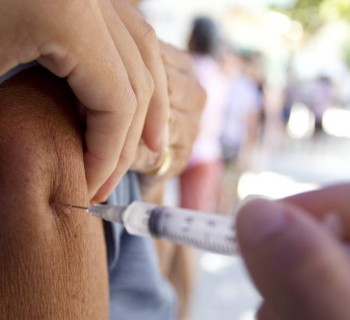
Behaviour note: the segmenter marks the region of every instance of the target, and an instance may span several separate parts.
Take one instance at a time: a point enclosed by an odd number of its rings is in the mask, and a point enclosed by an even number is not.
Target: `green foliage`
[[[350,37],[344,44],[342,50],[342,57],[344,62],[348,68],[349,70],[350,68]]]
[[[275,7],[273,8],[286,14],[291,18],[300,22],[303,26],[306,31],[312,33],[317,31],[321,26],[330,21],[337,19],[345,19],[350,20],[350,0],[296,0],[294,6],[286,9]]]
[[[350,19],[350,2],[347,0],[324,0],[322,5],[322,9],[323,15],[324,15],[329,18],[336,19],[346,19],[346,20]]]

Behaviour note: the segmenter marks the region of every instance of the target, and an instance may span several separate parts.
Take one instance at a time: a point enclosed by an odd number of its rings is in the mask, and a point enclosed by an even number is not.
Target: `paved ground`
[[[274,175],[274,183],[278,185],[279,189],[292,190],[302,190],[302,186],[312,186],[350,180],[350,140],[324,136],[315,142],[307,141],[295,141],[285,138],[274,152],[267,154],[262,152],[258,172],[254,172],[252,188],[259,184],[259,180],[267,177],[260,172],[268,172]],[[239,257],[232,258],[205,253],[198,252],[198,279],[192,301],[192,308],[189,320],[250,320],[254,319],[255,310],[260,301],[259,296],[251,284]],[[262,182],[265,190],[268,183]],[[293,184],[296,188],[290,188]]]

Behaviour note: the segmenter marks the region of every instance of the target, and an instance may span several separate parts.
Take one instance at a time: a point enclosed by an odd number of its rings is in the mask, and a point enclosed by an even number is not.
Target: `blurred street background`
[[[320,185],[326,185],[331,183],[349,181],[350,177],[349,163],[350,159],[350,140],[324,135],[318,142],[317,146],[310,140],[296,141],[286,136],[282,139],[280,147],[267,156],[263,155],[260,164],[260,170],[244,173],[239,184],[241,195],[258,194],[275,198],[312,189]],[[232,258],[209,253],[199,252],[197,256],[197,278],[196,285],[193,295],[189,320],[251,320],[255,319],[255,311],[260,302],[259,295],[251,284],[240,258],[236,257]]]
[[[350,3],[345,0],[261,0],[257,1],[235,0],[146,0],[139,8],[154,28],[161,39],[184,49],[188,49],[188,43],[194,19],[200,16],[209,18],[217,24],[222,45],[215,59],[229,83],[227,87],[228,97],[225,107],[246,108],[243,116],[237,120],[228,117],[221,127],[230,129],[237,122],[240,129],[239,142],[226,143],[222,133],[220,140],[224,153],[216,206],[216,210],[222,214],[230,214],[238,201],[250,195],[261,195],[277,198],[338,182],[350,181],[350,24]],[[195,277],[187,320],[253,320],[260,297],[251,284],[239,257],[227,257],[201,252],[195,252]],[[234,95],[237,76],[237,70],[255,85],[254,98],[241,99],[243,94]],[[179,180],[174,180],[169,184],[166,200],[169,205],[181,205]]]

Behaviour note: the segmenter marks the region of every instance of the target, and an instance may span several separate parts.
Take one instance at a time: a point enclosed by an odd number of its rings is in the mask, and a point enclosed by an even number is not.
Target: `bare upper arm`
[[[84,172],[81,137],[74,111],[74,103],[70,91],[63,81],[56,78],[40,68],[33,68],[18,75],[0,87],[0,294],[0,319],[107,319],[107,273],[105,247],[102,226],[99,220],[88,216],[85,212],[73,211],[69,214],[63,210],[61,202],[67,203],[88,204],[88,198]]]

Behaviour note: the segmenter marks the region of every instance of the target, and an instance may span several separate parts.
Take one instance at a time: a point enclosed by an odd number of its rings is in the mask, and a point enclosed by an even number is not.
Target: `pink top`
[[[206,104],[202,114],[199,133],[194,145],[193,148],[192,154],[189,161],[189,166],[205,162],[210,162],[215,161],[221,158],[220,136],[222,128],[224,111],[227,89],[227,81],[218,64],[214,59],[206,55],[194,55],[194,66],[196,74],[201,85],[206,92],[207,96]]]

